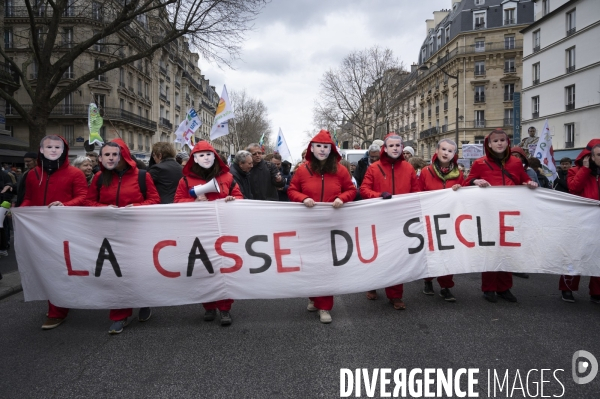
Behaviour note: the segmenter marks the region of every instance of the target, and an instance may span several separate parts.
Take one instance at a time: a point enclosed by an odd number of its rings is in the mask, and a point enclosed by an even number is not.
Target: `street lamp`
[[[455,117],[456,125],[455,141],[457,148],[457,152],[458,154],[459,132],[458,124],[459,120],[459,83],[458,68],[456,75],[452,75],[448,73],[442,68],[438,68],[447,76],[452,79],[456,79],[457,87],[456,113]],[[429,67],[424,63],[419,68],[419,70],[424,71],[428,71]]]

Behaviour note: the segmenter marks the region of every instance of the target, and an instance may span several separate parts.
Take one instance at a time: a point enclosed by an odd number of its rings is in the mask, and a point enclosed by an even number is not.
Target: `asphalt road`
[[[525,390],[497,393],[496,397],[539,397],[540,379],[544,379],[544,396],[570,398],[600,398],[600,375],[586,385],[575,385],[571,376],[571,360],[574,352],[583,349],[600,358],[600,306],[590,302],[587,293],[588,278],[584,278],[575,305],[560,301],[557,276],[533,275],[529,280],[515,279],[514,293],[520,300],[515,304],[501,301],[493,305],[484,301],[479,290],[479,274],[455,276],[457,303],[445,303],[439,296],[427,297],[421,293],[422,282],[415,282],[405,285],[406,311],[396,311],[383,299],[384,291],[379,289],[380,300],[367,302],[364,293],[336,297],[331,325],[320,324],[317,314],[306,312],[306,299],[236,301],[232,310],[233,326],[227,327],[202,321],[201,305],[155,308],[153,318],[146,323],[134,322],[120,335],[110,336],[107,332],[109,326],[108,311],[72,310],[66,322],[55,330],[41,331],[47,304],[40,302],[23,302],[23,292],[0,301],[0,398],[293,398],[340,398],[340,369],[406,368],[408,372],[416,368],[478,368],[478,397],[488,397],[488,369],[503,376],[508,368],[510,388],[515,387],[518,372]],[[552,369],[541,378],[539,372],[526,373],[532,369]],[[367,397],[363,385],[361,397]],[[436,294],[440,287],[434,282]]]

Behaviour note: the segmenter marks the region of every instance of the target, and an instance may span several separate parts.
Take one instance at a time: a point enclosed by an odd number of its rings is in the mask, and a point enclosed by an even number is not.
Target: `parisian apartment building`
[[[550,130],[556,161],[563,157],[575,158],[591,139],[598,137],[598,125],[600,121],[600,51],[597,46],[600,41],[600,0],[544,0],[535,2],[535,22],[522,30],[524,38],[523,55],[523,130],[533,126],[540,133],[547,119]]]
[[[483,143],[484,136],[496,128],[502,128],[512,137],[514,132],[515,113],[520,111],[517,94],[523,90],[523,29],[534,22],[534,1],[504,0],[451,0],[450,9],[434,12],[432,19],[426,20],[426,36],[419,54],[419,72],[416,78],[417,104],[418,147],[417,152],[426,159],[430,159],[434,152],[438,141],[443,138],[458,139],[458,145],[472,143]]]
[[[99,107],[104,120],[101,135],[105,141],[120,137],[126,142],[135,156],[147,162],[150,157],[152,145],[159,141],[173,142],[175,130],[190,108],[195,108],[203,124],[196,133],[196,140],[208,140],[219,98],[214,88],[199,66],[199,55],[193,52],[186,38],[182,37],[156,51],[153,55],[97,76],[66,96],[63,101],[52,110],[47,128],[47,134],[60,134],[70,143],[70,156],[85,154],[84,142],[89,136],[87,117],[89,104],[94,101]],[[116,34],[96,44],[79,56],[62,77],[59,87],[79,76],[116,59],[126,57],[148,48],[157,40],[156,29],[151,33],[147,16],[143,14],[127,27]],[[77,2],[66,10],[61,20],[62,30],[61,35],[56,41],[54,50],[57,55],[72,48],[80,39],[89,37],[109,21],[102,1],[86,0]],[[27,9],[23,0],[6,0],[3,14],[4,50],[19,65],[32,56],[28,45],[29,29]],[[29,140],[28,127],[17,112],[6,104],[0,111],[4,116],[4,140],[10,138],[12,144],[20,142],[27,149]],[[17,87],[13,95],[25,109],[31,108],[31,100],[22,87]],[[38,74],[37,65],[33,61],[26,72],[26,78],[31,86],[35,87]],[[51,17],[52,10],[41,5],[34,7],[34,15],[39,19]],[[166,14],[152,16],[152,20],[163,24],[168,20]],[[10,83],[11,74],[0,74],[0,84]],[[226,155],[227,149],[216,144],[216,149]]]

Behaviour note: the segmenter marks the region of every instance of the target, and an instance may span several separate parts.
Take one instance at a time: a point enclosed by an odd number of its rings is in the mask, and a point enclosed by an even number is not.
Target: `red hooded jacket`
[[[393,195],[398,194],[404,194],[417,192],[421,191],[419,185],[415,170],[410,163],[406,161],[401,153],[398,159],[390,158],[385,151],[385,147],[381,147],[380,160],[370,165],[367,170],[360,188],[360,194],[363,199],[375,198],[379,198],[383,192],[387,192]]]
[[[215,156],[215,162],[219,165],[221,170],[215,178],[221,192],[211,192],[205,194],[206,198],[211,201],[224,198],[230,195],[238,199],[244,198],[237,184],[234,185],[234,180],[229,168],[221,159],[213,147],[206,141],[200,141],[194,147],[190,155],[190,159],[184,167],[183,172],[184,177],[179,182],[175,195],[174,202],[194,202],[196,199],[189,195],[189,190],[198,185],[203,185],[208,182],[198,176],[192,171],[192,167],[195,163],[193,158],[193,154],[203,151],[211,151]]]
[[[438,176],[434,168],[435,161],[437,160],[437,154],[434,153],[431,164],[422,169],[421,173],[418,180],[419,180],[421,191],[431,191],[449,188],[456,184],[462,185],[464,180],[463,172],[459,170],[459,174],[457,178],[444,180]],[[457,152],[452,160],[454,168],[458,169],[458,155]]]
[[[484,145],[484,150],[486,155],[474,161],[467,179],[463,182],[463,186],[473,185],[473,181],[477,179],[484,179],[492,186],[512,186],[519,185],[531,181],[524,168],[520,160],[511,156],[511,147],[510,139],[507,134],[508,145],[500,162],[492,155],[491,149],[488,145],[489,137],[493,132],[485,136]]]
[[[75,167],[70,166],[68,158],[68,143],[61,137],[64,144],[63,154],[60,159],[65,159],[57,170],[50,174],[42,169],[43,162],[47,162],[41,152],[38,149],[38,165],[34,169],[27,173],[25,185],[25,195],[21,206],[45,206],[53,202],[58,201],[62,202],[64,206],[79,206],[84,205],[87,189],[87,182],[85,176],[81,170]]]
[[[591,151],[593,147],[600,144],[600,139],[593,139],[588,144],[581,152],[578,156],[575,161],[576,166],[572,167],[568,170],[568,174],[567,179],[569,191],[572,194],[595,200],[600,200],[600,183],[598,175],[592,175],[592,168],[587,168],[583,166],[583,158],[591,154]],[[591,158],[589,163],[593,163]]]
[[[160,199],[157,190],[149,173],[145,175],[146,185],[146,198],[145,200],[139,184],[138,175],[138,169],[135,162],[132,158],[128,147],[122,139],[115,139],[111,141],[119,145],[121,158],[125,160],[128,165],[128,167],[120,177],[116,170],[112,170],[112,179],[110,184],[107,188],[103,183],[98,191],[98,180],[102,175],[104,171],[104,167],[100,164],[100,171],[96,173],[87,191],[86,206],[101,206],[114,205],[119,207],[123,207],[132,204],[135,206],[143,205],[160,204]]]
[[[289,200],[293,202],[303,202],[305,199],[310,198],[317,202],[333,202],[337,197],[345,203],[352,201],[356,195],[356,188],[352,182],[350,174],[347,169],[340,164],[341,156],[337,151],[336,146],[331,137],[329,132],[325,130],[321,130],[309,143],[305,157],[305,162],[297,168],[287,191]],[[336,159],[337,163],[337,172],[334,174],[329,173],[321,174],[312,170],[310,164],[312,158],[311,145],[314,143],[331,144],[331,152]]]

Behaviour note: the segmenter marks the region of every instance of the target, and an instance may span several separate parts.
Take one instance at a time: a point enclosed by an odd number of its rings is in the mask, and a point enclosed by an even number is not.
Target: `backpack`
[[[148,199],[147,198],[147,195],[146,176],[147,171],[143,169],[138,169],[138,181],[141,193],[142,193],[144,200]],[[103,181],[103,175],[101,174],[99,178],[97,180],[97,200],[99,200],[100,196],[100,191]]]

